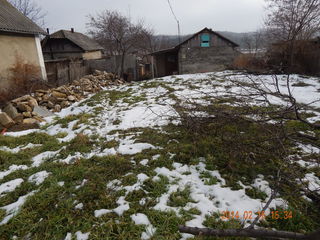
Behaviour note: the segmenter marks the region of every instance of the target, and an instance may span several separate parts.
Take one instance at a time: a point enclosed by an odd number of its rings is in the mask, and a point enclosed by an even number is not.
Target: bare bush
[[[257,57],[257,55],[255,54],[240,54],[234,61],[233,66],[235,69],[242,70],[246,70],[250,72],[266,72],[266,71],[268,68],[266,61],[261,57]]]
[[[41,78],[41,71],[40,67],[34,65],[26,62],[17,54],[15,63],[9,70],[10,76],[9,74],[10,89],[1,89],[0,94],[0,102],[4,103],[5,102],[26,94],[29,94],[35,90],[40,89],[44,89],[48,88],[47,84]]]
[[[119,12],[105,10],[107,11],[103,11],[96,16],[89,15],[89,21],[87,25],[89,29],[89,33],[105,48],[110,56],[121,55],[121,61],[120,66],[118,66],[119,71],[118,74],[123,77],[124,69],[124,64],[126,55],[133,51],[139,50],[143,50],[147,52],[152,51],[153,47],[153,42],[152,38],[153,34],[152,30],[148,29],[142,21],[136,23],[132,23],[130,19],[120,14]]]
[[[262,211],[268,209],[270,204],[280,193],[284,193],[285,189],[292,189],[287,193],[289,198],[299,198],[304,195],[313,200],[316,206],[320,202],[319,190],[310,190],[302,176],[306,176],[304,170],[294,164],[291,155],[292,148],[299,142],[305,141],[317,147],[319,139],[315,136],[305,135],[298,130],[287,128],[287,122],[293,120],[302,123],[306,128],[318,129],[318,125],[309,122],[303,116],[305,112],[309,110],[309,104],[299,104],[292,93],[289,80],[286,81],[287,87],[284,91],[282,81],[281,84],[278,76],[274,76],[272,85],[266,83],[262,77],[247,75],[240,79],[227,78],[229,85],[235,87],[239,90],[235,93],[231,88],[223,93],[214,94],[194,89],[197,95],[208,96],[204,98],[212,103],[208,105],[204,105],[188,98],[178,103],[175,108],[181,119],[182,124],[186,126],[195,137],[192,141],[196,143],[201,138],[206,138],[207,134],[216,136],[219,148],[226,157],[224,161],[225,165],[219,166],[220,172],[224,171],[238,173],[237,166],[244,169],[246,163],[254,164],[258,169],[260,164],[266,168],[272,167],[268,181],[273,191],[269,199],[265,204]],[[249,227],[238,229],[212,229],[206,228],[202,229],[179,226],[180,232],[203,236],[228,237],[258,237],[304,239],[319,239],[319,230],[309,234],[253,228],[261,219],[258,215]],[[284,104],[278,105],[273,104],[269,98],[277,98]],[[198,133],[201,137],[197,138]]]

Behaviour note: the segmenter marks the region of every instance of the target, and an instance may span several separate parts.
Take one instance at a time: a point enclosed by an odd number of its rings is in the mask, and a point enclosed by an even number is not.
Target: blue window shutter
[[[210,35],[208,34],[202,34],[201,37],[201,47],[210,47]]]
[[[208,34],[202,34],[201,36],[201,40],[204,41],[210,41],[210,35]]]

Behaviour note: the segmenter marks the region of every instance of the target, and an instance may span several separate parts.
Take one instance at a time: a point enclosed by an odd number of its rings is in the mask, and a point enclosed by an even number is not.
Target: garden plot
[[[267,99],[253,93],[258,82],[262,88],[274,89],[274,78],[268,75],[254,76],[238,72],[227,71],[214,73],[174,76],[109,88],[62,111],[55,117],[47,118],[47,122],[40,129],[0,135],[0,234],[5,239],[29,237],[35,239],[186,239],[193,236],[178,233],[178,226],[226,228],[248,226],[272,196],[278,169],[284,164],[279,161],[280,156],[287,160],[282,175],[293,180],[288,183],[282,183],[273,200],[265,212],[267,219],[259,221],[260,226],[292,231],[312,231],[319,225],[317,218],[319,211],[315,196],[306,194],[303,190],[308,188],[319,195],[320,174],[319,161],[319,143],[293,137],[284,143],[285,151],[268,134],[276,134],[280,119],[273,119],[262,125],[256,124],[251,120],[261,120],[261,114],[273,109],[288,106],[288,102],[274,95],[267,94]],[[302,114],[311,122],[320,122],[320,106],[319,99],[320,79],[293,75],[291,83],[293,94],[306,109]],[[319,138],[320,132],[298,121],[286,120],[285,127],[292,137],[296,131]],[[268,215],[275,211],[293,211],[293,218],[277,222]],[[286,91],[286,76],[279,76],[281,91]],[[240,216],[235,218],[223,218],[225,212],[236,212]],[[230,118],[243,112],[246,119],[242,120]],[[219,110],[231,114],[219,116]],[[296,172],[297,176],[291,178],[290,172]],[[249,111],[248,109],[258,110],[255,114]]]

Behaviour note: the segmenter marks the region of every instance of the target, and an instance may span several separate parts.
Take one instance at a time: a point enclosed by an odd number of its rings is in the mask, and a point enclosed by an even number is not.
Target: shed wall
[[[87,52],[83,53],[83,58],[84,60],[97,59],[101,59],[102,57],[102,53],[100,50],[98,51]]]
[[[231,47],[206,47],[208,48],[195,47],[191,48],[184,46],[180,48],[179,57],[179,70],[180,74],[184,74],[204,72],[219,71],[224,70],[233,64],[234,59],[239,55],[239,52],[235,50]]]

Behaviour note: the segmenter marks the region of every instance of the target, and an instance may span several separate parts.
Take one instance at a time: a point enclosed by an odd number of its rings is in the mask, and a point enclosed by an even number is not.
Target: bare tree
[[[152,49],[152,31],[147,28],[142,21],[135,24],[130,21],[130,19],[122,15],[116,11],[109,11],[107,10],[100,13],[96,16],[89,15],[89,21],[87,25],[89,29],[89,33],[100,43],[101,43],[111,56],[120,55],[121,57],[120,69],[119,74],[123,77],[124,69],[124,64],[126,55],[131,51],[144,49],[145,50]]]
[[[273,80],[273,84],[269,85],[261,78],[248,75],[241,80],[229,78],[228,81],[241,90],[237,92],[231,91],[226,91],[224,95],[219,93],[216,97],[199,90],[199,94],[203,94],[213,101],[223,102],[223,98],[232,98],[238,107],[236,112],[230,110],[230,108],[224,109],[220,107],[204,107],[194,101],[186,99],[188,107],[180,106],[177,109],[182,121],[188,124],[188,128],[192,129],[198,133],[203,126],[221,121],[225,124],[228,121],[236,122],[241,121],[247,121],[257,126],[261,127],[261,131],[271,135],[266,140],[274,143],[276,147],[272,150],[279,162],[278,171],[275,171],[272,177],[272,191],[261,212],[265,212],[281,190],[283,186],[289,184],[296,187],[296,191],[289,192],[291,196],[297,196],[302,193],[317,203],[320,200],[319,189],[314,190],[310,190],[299,176],[304,174],[302,170],[294,167],[289,157],[290,153],[285,143],[289,141],[292,142],[300,141],[296,139],[304,138],[310,143],[316,144],[319,139],[316,136],[306,135],[300,132],[288,131],[285,125],[287,120],[297,120],[317,130],[320,126],[312,123],[302,118],[301,113],[305,111],[292,94],[290,88],[286,91],[280,88],[281,84],[279,79],[276,75]],[[240,237],[288,239],[298,239],[313,240],[320,239],[320,229],[307,234],[259,228],[254,229],[261,219],[259,213],[249,226],[237,229],[220,229],[198,228],[183,226],[179,226],[180,233],[187,233],[199,236],[230,237]],[[263,110],[258,110],[249,105],[253,102],[264,102],[268,107]],[[279,98],[285,105],[276,107],[269,101],[271,96]],[[199,117],[198,112],[204,111],[208,113],[208,117]],[[271,152],[265,145],[259,151]],[[273,121],[272,130],[268,129],[270,121]],[[297,178],[302,187],[297,187],[296,182]],[[240,145],[242,141],[234,139]],[[240,149],[247,149],[244,145]],[[255,116],[253,119],[246,116]],[[255,142],[261,142],[258,138]],[[253,156],[257,155],[253,152]]]
[[[297,44],[310,39],[320,32],[320,0],[265,0],[268,4],[269,12],[266,22],[271,42],[279,42],[283,44],[285,55],[285,68],[292,70],[293,67],[295,51]]]
[[[279,126],[286,140],[291,138],[286,131],[284,126],[284,122],[289,119],[295,120],[299,121],[316,130],[320,128],[318,124],[311,123],[301,116],[304,110],[292,94],[290,71],[293,66],[297,42],[309,40],[320,30],[320,0],[266,0],[269,6],[270,11],[266,22],[272,42],[282,41],[286,48],[287,60],[286,65],[288,72],[286,80],[286,91],[280,89],[280,85],[278,77],[274,75],[274,83],[275,89],[267,89],[263,81],[259,82],[255,80],[250,81],[253,87],[250,91],[246,86],[239,86],[248,91],[248,96],[261,96],[271,107],[272,105],[268,100],[268,95],[276,96],[288,103],[287,107],[279,109],[279,111],[268,113],[269,117],[273,115],[272,120],[276,119],[280,120]],[[240,229],[223,229],[195,228],[183,226],[179,226],[179,232],[202,236],[227,237],[249,237],[258,238],[256,237],[271,238],[300,239],[313,240],[320,239],[320,228],[309,234],[303,234],[291,232],[260,229],[253,229],[259,220],[259,215],[249,227]],[[275,178],[279,184],[281,178],[287,179],[296,179],[295,172],[279,172]],[[280,160],[282,166],[292,167],[288,159],[284,158]],[[269,201],[265,205],[263,209],[267,209],[276,194],[272,194]],[[304,137],[314,141],[318,141],[318,139],[304,134],[299,137]],[[307,189],[303,189],[307,195],[314,194]],[[282,145],[284,139],[279,139],[279,145]],[[319,202],[319,194],[314,196]],[[250,46],[254,45],[250,42],[248,42]]]
[[[281,40],[285,41],[302,40],[309,39],[319,32],[320,28],[320,0],[265,0],[268,4],[269,12],[266,22],[267,27],[271,30],[274,40]]]
[[[44,19],[46,15],[46,14],[43,10],[37,3],[32,0],[9,0],[9,2],[27,17],[36,23],[41,26],[44,26]]]

